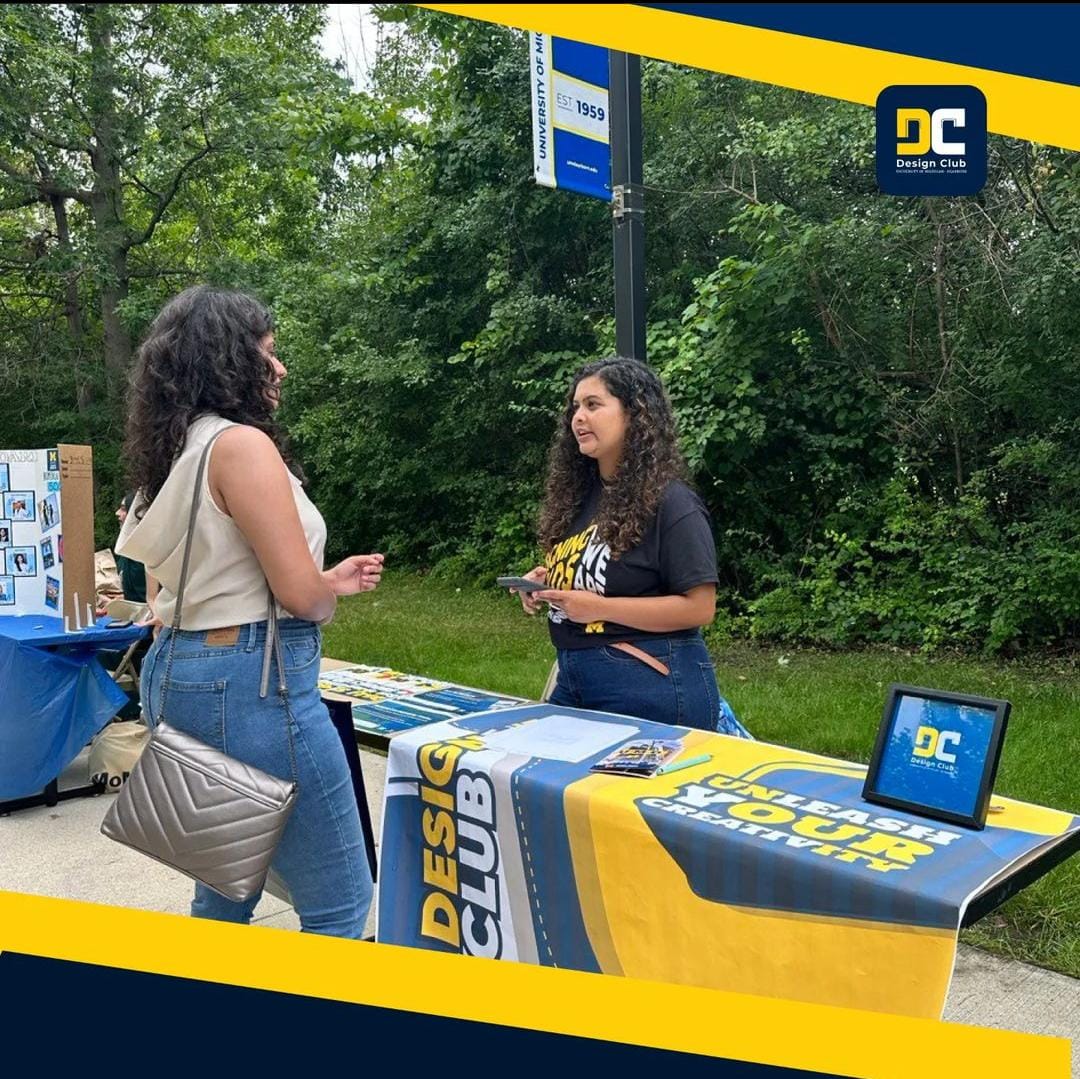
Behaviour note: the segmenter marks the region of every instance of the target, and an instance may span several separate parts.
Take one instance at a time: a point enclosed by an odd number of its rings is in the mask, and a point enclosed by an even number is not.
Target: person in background
[[[110,576],[110,586],[118,578],[124,600],[145,606],[147,602],[145,569],[142,564],[114,553],[117,577]],[[139,719],[142,715],[136,692],[128,691],[129,701],[117,714],[117,719],[122,721]],[[139,643],[132,654],[131,661],[136,676],[141,675],[142,665],[152,641],[148,638]],[[99,661],[106,670],[116,671],[123,659],[124,652],[103,651],[98,654]],[[109,605],[117,597],[113,594],[103,594],[99,592],[95,614],[98,619],[107,615]],[[114,513],[122,528],[134,496],[130,494],[124,497]],[[150,620],[148,608],[143,617],[143,621]],[[129,620],[126,614],[120,617],[121,622]]]
[[[146,604],[146,577],[144,564],[116,553],[116,564],[124,599],[141,604]],[[117,509],[116,515],[122,529],[134,498],[134,494],[126,494]]]
[[[114,552],[114,558],[123,598],[133,603],[146,604],[146,581],[145,568],[141,563]],[[116,508],[115,515],[122,528],[135,495],[127,493]],[[95,614],[99,617],[106,615],[111,597],[99,595]]]

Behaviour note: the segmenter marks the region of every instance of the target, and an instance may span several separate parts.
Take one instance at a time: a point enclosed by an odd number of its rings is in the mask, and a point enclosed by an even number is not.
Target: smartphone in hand
[[[501,587],[514,589],[520,592],[528,593],[543,590],[547,587],[545,583],[529,579],[524,577],[510,576],[498,577],[496,583]]]

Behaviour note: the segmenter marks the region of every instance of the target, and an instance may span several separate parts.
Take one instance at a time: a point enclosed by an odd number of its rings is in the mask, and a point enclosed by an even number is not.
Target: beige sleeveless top
[[[207,630],[260,621],[268,615],[268,584],[251,545],[231,517],[216,505],[210,493],[208,460],[194,533],[181,622],[183,630]],[[153,607],[166,626],[172,625],[197,470],[201,455],[210,437],[236,424],[215,415],[199,417],[189,428],[185,447],[174,463],[161,490],[148,507],[139,493],[125,520],[115,552],[143,564],[161,586]],[[327,534],[324,520],[293,474],[289,474],[296,505],[313,560],[321,571]],[[291,617],[279,607],[281,617]]]

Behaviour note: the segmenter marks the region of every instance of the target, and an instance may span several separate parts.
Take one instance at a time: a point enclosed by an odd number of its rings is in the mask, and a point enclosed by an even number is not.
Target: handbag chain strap
[[[165,672],[161,687],[162,709],[155,724],[163,719],[174,657],[177,631],[181,628],[182,603],[189,570],[191,550],[197,513],[202,496],[203,481],[211,448],[226,428],[212,435],[204,448],[198,466],[172,623]],[[276,602],[268,583],[268,613],[259,698],[265,698],[268,691],[271,657],[273,656],[278,672],[278,692],[284,707],[291,769],[293,782],[297,782],[298,772],[292,728],[293,719],[290,705],[279,632]]]

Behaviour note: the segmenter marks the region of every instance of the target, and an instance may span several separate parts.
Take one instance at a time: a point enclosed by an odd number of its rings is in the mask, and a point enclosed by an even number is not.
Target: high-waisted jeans
[[[671,673],[663,675],[639,659],[606,645],[577,649],[558,649],[558,682],[548,702],[559,705],[622,714],[657,722],[715,731],[719,720],[720,697],[712,661],[701,636],[681,638],[659,638],[632,641],[634,645],[665,664]]]
[[[351,777],[343,747],[317,688],[321,649],[319,626],[290,618],[279,623],[296,761],[297,800],[274,857],[273,867],[288,887],[303,931],[350,938],[362,938],[373,888]],[[207,644],[207,631],[177,631],[174,661],[164,700],[161,693],[172,629],[163,629],[144,661],[140,683],[143,711],[151,725],[160,719],[243,762],[285,779],[292,777],[285,705],[277,690],[277,666],[273,662],[267,697],[259,698],[266,621],[239,626],[236,643]],[[197,882],[191,912],[193,916],[248,924],[260,896],[235,903]],[[226,633],[211,631],[219,641]]]

